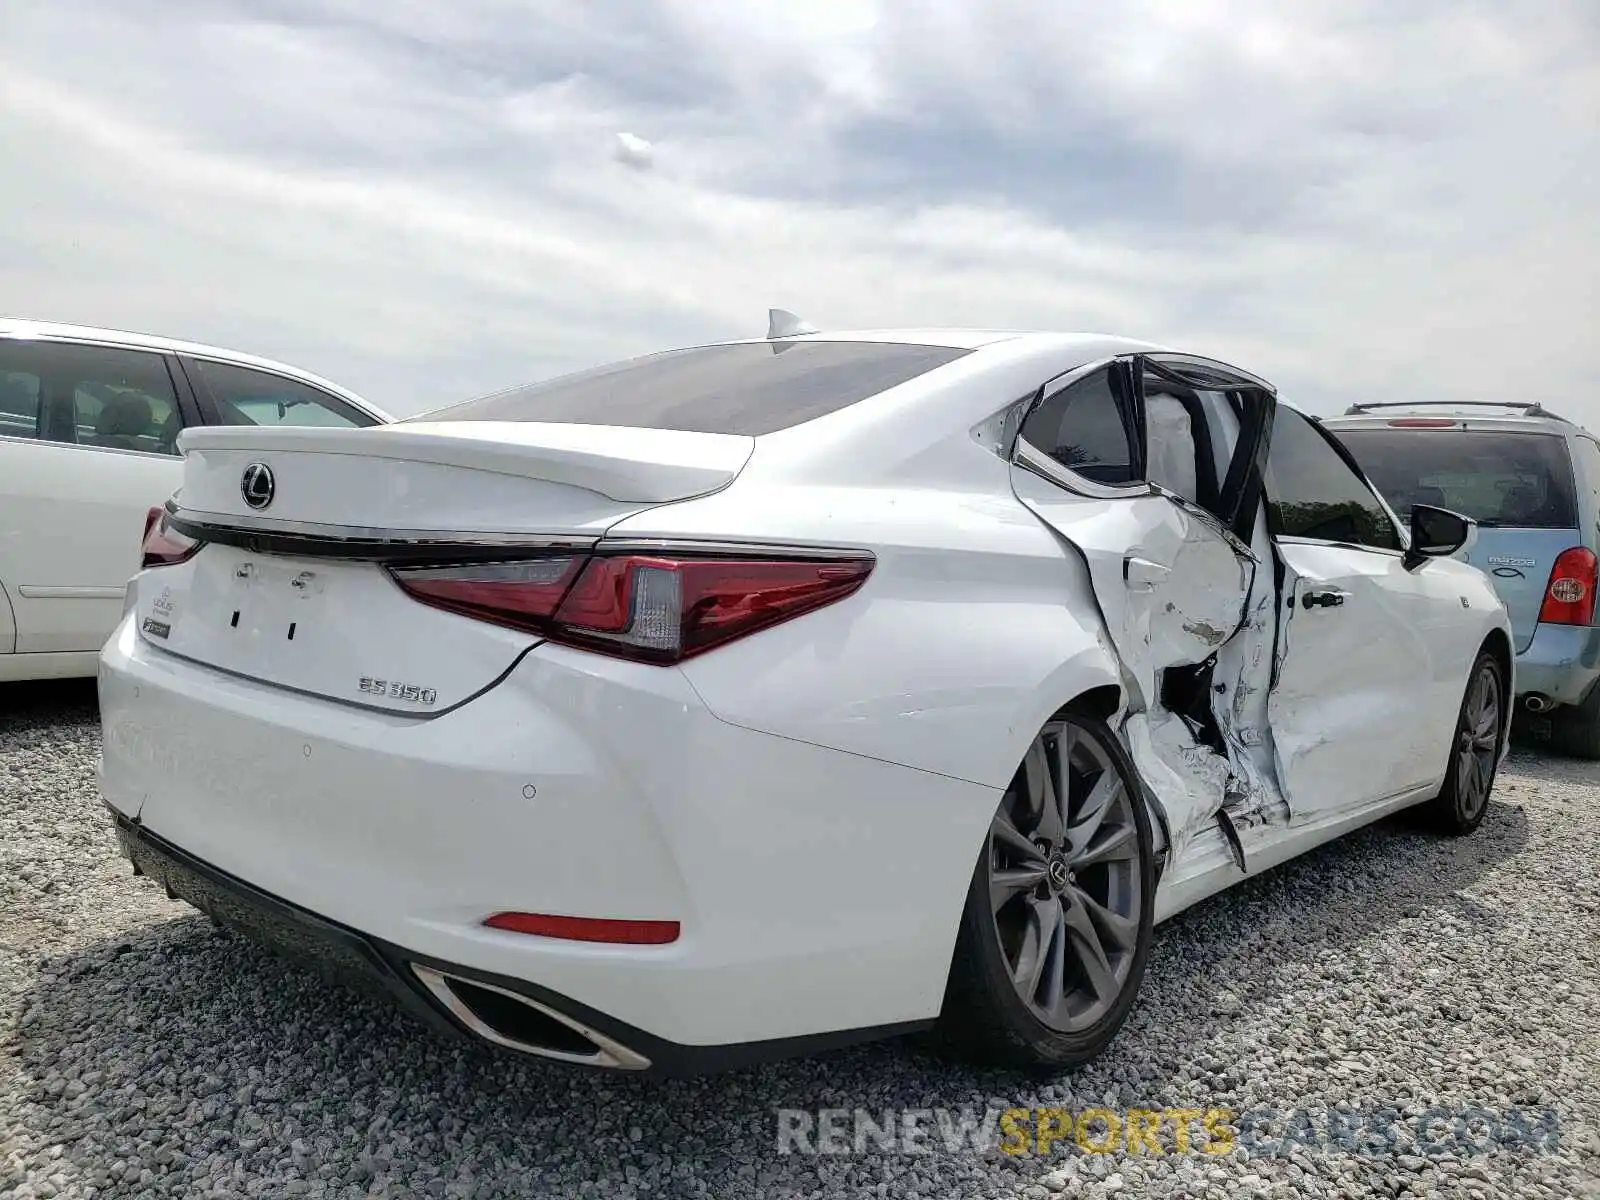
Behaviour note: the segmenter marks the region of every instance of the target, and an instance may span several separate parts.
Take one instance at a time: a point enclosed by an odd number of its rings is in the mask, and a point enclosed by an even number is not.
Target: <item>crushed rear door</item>
[[[1266,545],[1260,517],[1260,466],[1273,405],[1271,394],[1242,391],[1201,371],[1176,373],[1141,357],[1115,362],[1102,373],[1072,376],[1041,389],[1038,408],[1074,388],[1110,390],[1124,418],[1134,459],[1122,472],[1128,482],[1093,478],[1093,456],[1064,441],[1049,454],[1021,436],[1015,448],[1011,481],[1017,497],[1082,556],[1128,692],[1123,728],[1135,761],[1162,806],[1171,853],[1178,856],[1198,831],[1221,822],[1243,864],[1237,829],[1283,819],[1287,813],[1275,786],[1269,734],[1259,706],[1269,679],[1275,584],[1271,564],[1251,543]],[[1212,428],[1229,432],[1220,452],[1213,445]],[[1070,441],[1074,417],[1062,416],[1062,438]],[[1167,388],[1156,406],[1151,394]]]

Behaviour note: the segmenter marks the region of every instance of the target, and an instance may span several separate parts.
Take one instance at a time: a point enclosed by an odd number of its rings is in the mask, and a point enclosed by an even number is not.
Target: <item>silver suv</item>
[[[1557,748],[1588,758],[1600,758],[1600,627],[1596,620],[1597,557],[1600,546],[1600,442],[1586,430],[1534,403],[1458,402],[1361,403],[1322,424],[1344,442],[1372,482],[1405,519],[1419,502],[1450,509],[1477,520],[1480,530],[1475,545],[1458,555],[1487,572],[1507,608],[1514,627],[1516,692],[1525,730],[1547,737]]]

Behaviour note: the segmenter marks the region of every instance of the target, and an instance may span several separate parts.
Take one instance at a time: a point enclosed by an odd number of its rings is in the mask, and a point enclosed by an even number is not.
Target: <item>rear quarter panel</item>
[[[995,492],[865,488],[733,488],[716,496],[643,514],[612,531],[615,536],[714,538],[867,548],[878,560],[863,590],[837,604],[692,659],[680,668],[710,710],[729,723],[994,787],[1007,786],[1031,738],[1054,711],[1087,689],[1120,683],[1116,659],[1099,621],[1085,572],[1049,531],[1008,493],[1002,461],[989,455],[1001,481]]]

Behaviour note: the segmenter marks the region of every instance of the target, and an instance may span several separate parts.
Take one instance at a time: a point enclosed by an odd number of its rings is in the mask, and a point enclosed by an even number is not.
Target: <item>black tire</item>
[[[1487,650],[1480,652],[1469,675],[1452,737],[1448,769],[1442,790],[1423,810],[1427,823],[1441,832],[1458,836],[1470,833],[1481,824],[1488,807],[1505,735],[1505,706],[1510,702],[1500,661]],[[1492,705],[1492,714],[1484,708],[1486,702]]]
[[[1600,684],[1596,684],[1579,704],[1563,707],[1552,715],[1550,745],[1558,752],[1580,758],[1591,760],[1600,759]]]
[[[1135,1001],[1149,951],[1155,895],[1155,873],[1150,820],[1135,768],[1123,745],[1102,719],[1069,711],[1050,722],[1036,738],[997,811],[974,869],[962,917],[941,1015],[932,1039],[938,1048],[957,1057],[994,1066],[1062,1068],[1078,1066],[1099,1054],[1113,1039]],[[1050,852],[1038,849],[1045,875],[1002,902],[992,897],[1010,892],[1032,870],[1013,838],[1033,811],[1028,798],[1040,769],[1040,754],[1052,780],[1067,775],[1061,835]],[[1039,932],[1053,906],[1058,907],[1059,939]],[[1031,833],[1036,847],[1051,841],[1042,820]],[[1092,805],[1103,794],[1098,818]]]

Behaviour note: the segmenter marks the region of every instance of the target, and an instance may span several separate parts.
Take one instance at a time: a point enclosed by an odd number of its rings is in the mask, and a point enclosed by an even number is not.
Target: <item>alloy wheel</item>
[[[1497,766],[1502,708],[1501,687],[1498,672],[1491,662],[1486,661],[1481,664],[1464,703],[1457,740],[1457,796],[1460,813],[1464,819],[1471,820],[1486,806]]]
[[[1135,801],[1111,754],[1095,734],[1069,721],[1048,724],[1035,740],[991,824],[987,858],[990,905],[1005,964],[1015,991],[1038,1021],[1059,1032],[1076,1032],[1094,1025],[1111,1010],[1126,987],[1135,963],[1144,902]]]

